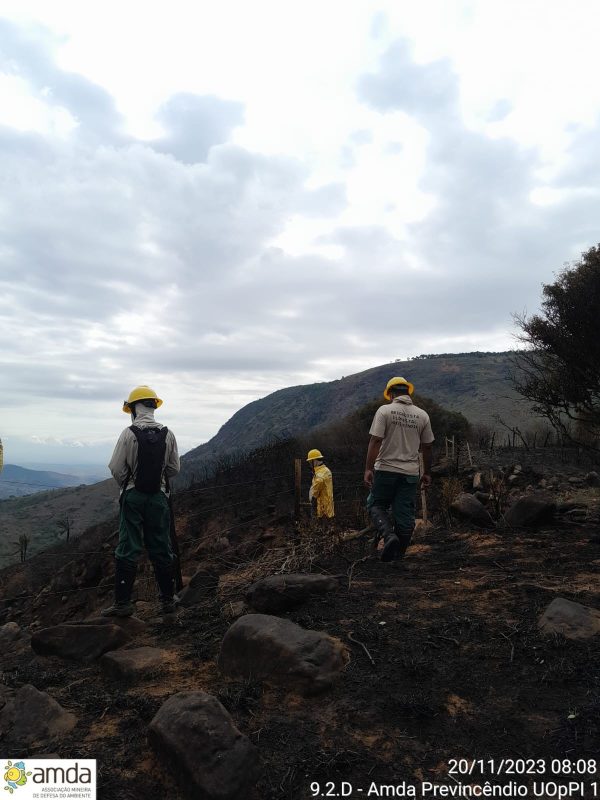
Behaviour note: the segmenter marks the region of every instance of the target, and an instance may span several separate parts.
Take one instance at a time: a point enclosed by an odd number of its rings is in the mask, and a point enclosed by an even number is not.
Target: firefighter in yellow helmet
[[[309,493],[309,501],[316,500],[317,507],[316,512],[318,518],[334,518],[333,484],[332,474],[328,467],[324,464],[322,453],[316,449],[311,449],[307,455],[307,461],[311,466],[313,473],[313,477]]]
[[[431,466],[433,435],[428,414],[412,402],[413,384],[402,377],[394,377],[388,381],[383,397],[390,402],[377,410],[370,429],[370,439],[367,453],[364,480],[370,491],[367,503],[367,509],[378,533],[383,540],[382,561],[389,561],[403,557],[410,543],[414,528],[416,495],[419,482],[419,450],[423,454],[424,470],[420,483],[427,488],[431,483]],[[393,520],[387,511],[391,508]]]
[[[145,547],[153,566],[162,604],[163,615],[167,617],[175,613],[174,590],[174,558],[170,538],[171,516],[168,498],[169,480],[179,472],[180,466],[176,439],[172,432],[154,419],[154,412],[163,402],[149,386],[139,386],[132,390],[123,404],[123,412],[131,415],[131,426],[123,430],[118,440],[109,465],[111,473],[121,488],[119,538],[115,554],[115,603],[101,613],[105,616],[127,617],[135,613],[131,598],[139,558]]]

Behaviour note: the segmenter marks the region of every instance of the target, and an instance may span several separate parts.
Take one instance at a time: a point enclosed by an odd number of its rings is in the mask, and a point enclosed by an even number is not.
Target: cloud
[[[192,164],[205,161],[211,147],[228,141],[232,130],[243,123],[244,116],[242,103],[229,101],[211,96],[200,96],[187,93],[180,93],[171,97],[158,112],[157,116],[167,130],[167,135],[162,139],[152,142],[153,148],[160,152],[170,153],[183,163]]]
[[[84,138],[90,138],[94,141],[113,142],[123,142],[125,137],[120,133],[123,121],[116,108],[113,98],[103,89],[81,75],[61,70],[56,66],[53,51],[58,41],[45,29],[40,27],[24,29],[5,19],[0,19],[0,72],[21,77],[31,86],[32,91],[49,105],[62,107],[70,113],[79,126],[78,133]]]

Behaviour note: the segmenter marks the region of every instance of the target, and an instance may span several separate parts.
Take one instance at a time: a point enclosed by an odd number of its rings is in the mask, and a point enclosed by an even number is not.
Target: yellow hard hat
[[[122,411],[126,413],[131,413],[130,404],[147,399],[152,399],[156,401],[156,408],[160,407],[163,402],[157,395],[156,392],[146,385],[142,385],[134,388],[130,393],[128,398],[124,402]]]
[[[384,392],[384,398],[389,401],[391,398],[389,391],[393,386],[400,385],[406,385],[408,388],[409,395],[412,395],[414,391],[414,385],[402,377],[392,377],[388,382],[386,388]]]
[[[309,462],[318,459],[323,459],[323,456],[321,452],[317,449],[312,449],[308,452],[306,461]]]

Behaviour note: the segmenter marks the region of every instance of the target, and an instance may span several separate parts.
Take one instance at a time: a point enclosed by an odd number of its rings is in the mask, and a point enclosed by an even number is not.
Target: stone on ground
[[[330,687],[339,676],[349,660],[347,650],[340,641],[324,633],[304,629],[289,620],[262,614],[248,614],[238,619],[228,630],[223,640],[218,661],[219,670],[231,677],[262,680],[294,690],[306,695],[315,694]]]
[[[31,685],[25,685],[16,692],[13,697],[8,699],[0,711],[0,736],[4,741],[8,739],[12,742],[24,745],[51,740],[70,732],[78,722],[75,715],[65,710],[47,693],[39,691]]]
[[[232,718],[216,698],[202,691],[177,693],[169,698],[161,707],[150,723],[148,737],[157,754],[168,763],[192,796],[206,800],[243,800],[249,793],[256,780],[258,763],[256,748],[236,727]]]
[[[539,620],[539,627],[546,634],[558,633],[570,639],[585,639],[590,638],[600,632],[600,611],[563,598],[555,598],[545,610]]]
[[[588,485],[597,487],[600,486],[600,475],[595,471],[589,471],[585,476],[584,480]]]
[[[40,655],[54,655],[64,658],[87,662],[94,661],[107,651],[114,650],[128,642],[130,638],[129,634],[116,624],[67,624],[64,623],[35,632],[32,636],[31,644],[33,651]]]
[[[527,496],[521,497],[505,512],[505,522],[511,527],[529,527],[539,525],[551,520],[556,510],[556,503],[544,495],[540,495],[533,494]]]
[[[262,579],[253,584],[246,593],[245,598],[247,603],[257,611],[267,613],[285,611],[298,607],[310,601],[313,596],[326,594],[339,588],[338,580],[330,576],[307,574],[288,574],[284,575],[273,575]]]
[[[450,506],[452,512],[458,517],[483,527],[496,527],[492,518],[481,502],[472,495],[467,493],[460,493]]]
[[[166,651],[154,647],[144,646],[137,648],[106,652],[100,659],[100,666],[105,676],[118,680],[130,680],[145,677],[150,673],[155,673],[164,668],[168,661],[169,655]]]
[[[91,625],[116,625],[132,637],[146,630],[148,626],[143,620],[136,616],[126,617],[114,617],[90,616],[87,619],[68,624]]]
[[[211,571],[202,568],[196,571],[185,588],[178,593],[180,604],[184,607],[190,607],[204,600],[209,597],[214,597],[217,591],[219,582],[219,576]]]

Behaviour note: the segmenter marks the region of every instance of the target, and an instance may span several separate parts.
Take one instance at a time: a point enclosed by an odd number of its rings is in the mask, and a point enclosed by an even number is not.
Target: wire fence
[[[288,488],[261,495],[257,498],[249,497],[234,503],[228,502],[205,509],[195,510],[195,517],[216,514],[260,501],[264,502],[294,493],[296,502],[299,503],[298,493],[300,488],[296,483]],[[289,481],[292,477],[290,473],[267,475],[255,480],[224,483],[183,490],[189,495],[195,495],[202,492],[215,492],[223,489],[255,486],[274,481],[285,479]],[[359,499],[357,495],[359,490],[366,491],[364,483],[346,482],[341,485],[335,484],[336,498],[336,507],[355,507]],[[0,598],[1,603],[13,603],[42,596],[63,596],[83,591],[97,591],[103,587],[98,585],[53,591],[42,589],[36,593],[18,595],[12,598]],[[241,527],[269,518],[273,518],[273,509],[261,514],[252,514],[251,519],[240,521],[220,530],[223,536]],[[64,570],[87,556],[107,555],[107,546],[99,550],[76,550],[62,568]],[[65,558],[65,551],[53,552],[43,551],[35,554],[33,558]],[[362,470],[335,470],[335,476],[362,476]],[[25,561],[10,565],[11,569],[27,569],[33,565],[33,561]],[[206,533],[200,536],[181,540],[188,546],[205,540]],[[115,529],[105,540],[105,545],[119,533]],[[348,492],[356,493],[355,497],[347,497]],[[72,487],[44,487],[48,488],[74,488]],[[11,554],[16,555],[20,553],[20,549]],[[290,520],[292,515],[290,510]]]

